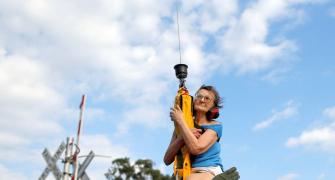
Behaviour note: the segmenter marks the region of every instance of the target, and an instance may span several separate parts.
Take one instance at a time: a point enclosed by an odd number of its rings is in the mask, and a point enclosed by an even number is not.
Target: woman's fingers
[[[201,136],[201,129],[193,128],[191,130],[195,137],[198,138]]]
[[[175,115],[176,111],[175,108],[171,107],[170,110],[170,116],[172,121],[176,120],[175,119],[176,113]]]
[[[180,107],[179,106],[179,105],[174,106],[176,107],[172,107],[170,108],[171,112],[173,112],[182,111]]]
[[[172,120],[177,121],[182,120],[183,118],[183,114],[179,106],[177,104],[175,107],[171,107],[170,110],[170,116]]]

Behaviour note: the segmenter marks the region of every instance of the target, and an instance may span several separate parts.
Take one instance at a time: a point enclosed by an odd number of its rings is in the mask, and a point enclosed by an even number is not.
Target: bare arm
[[[177,123],[181,130],[181,134],[187,147],[189,148],[191,154],[196,155],[200,154],[206,151],[216,142],[218,137],[217,136],[216,132],[213,130],[209,129],[197,139],[190,129],[187,126],[184,120],[183,114],[179,107],[175,108],[172,108],[171,112],[171,116],[173,120]]]
[[[169,146],[165,153],[164,158],[164,162],[166,165],[170,165],[173,162],[176,155],[181,148],[185,144],[184,141],[181,136],[179,137],[177,137],[175,131],[174,132],[171,139]]]
[[[207,151],[217,140],[217,136],[216,132],[210,129],[206,130],[199,138],[200,139],[195,138],[195,137],[187,126],[186,123],[182,122],[180,124],[181,129],[181,133],[183,137],[185,143],[187,147],[188,147],[191,154],[196,155],[200,154]]]

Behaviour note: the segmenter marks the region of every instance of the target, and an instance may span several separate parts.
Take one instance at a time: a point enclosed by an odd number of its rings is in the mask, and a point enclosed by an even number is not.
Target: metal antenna
[[[179,47],[180,62],[181,65],[181,42],[180,37],[179,22],[179,6],[177,2],[177,8],[176,6],[177,10],[177,25],[178,33]]]
[[[179,87],[183,87],[186,88],[185,85],[185,80],[187,76],[187,70],[188,66],[186,64],[182,64],[181,45],[180,31],[179,18],[179,3],[176,4],[177,20],[177,27],[178,33],[179,47],[179,51],[180,63],[174,66],[175,71],[176,75],[180,82]]]

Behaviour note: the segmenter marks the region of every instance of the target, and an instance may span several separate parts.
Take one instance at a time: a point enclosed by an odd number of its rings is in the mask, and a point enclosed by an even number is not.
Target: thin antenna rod
[[[179,6],[177,3],[177,25],[178,33],[179,47],[180,62],[181,65],[181,42],[180,37],[179,22]]]

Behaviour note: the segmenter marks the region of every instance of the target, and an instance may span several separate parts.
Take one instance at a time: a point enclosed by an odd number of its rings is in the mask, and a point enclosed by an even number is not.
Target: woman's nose
[[[205,102],[205,97],[201,97],[200,100],[201,102]]]

